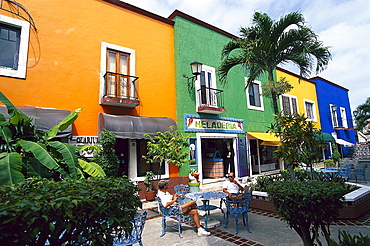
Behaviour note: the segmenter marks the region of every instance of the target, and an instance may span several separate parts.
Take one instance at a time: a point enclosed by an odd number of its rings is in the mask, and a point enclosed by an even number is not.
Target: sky
[[[370,96],[370,85],[367,76],[370,71],[370,0],[287,0],[283,1],[275,0],[123,0],[123,1],[166,18],[176,9],[235,35],[239,36],[240,27],[248,27],[252,25],[251,19],[255,11],[267,13],[274,20],[278,20],[281,16],[294,11],[300,11],[303,15],[308,26],[318,35],[324,46],[329,46],[332,58],[326,70],[318,74],[312,72],[311,77],[319,76],[348,89],[352,112]],[[282,67],[296,73],[300,72],[293,64]]]

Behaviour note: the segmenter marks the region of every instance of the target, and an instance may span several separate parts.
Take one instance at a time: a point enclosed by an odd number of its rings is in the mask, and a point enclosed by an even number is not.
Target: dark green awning
[[[317,134],[318,137],[322,139],[326,142],[334,142],[334,143],[336,142],[334,137],[330,134],[323,132],[319,133],[321,134]]]

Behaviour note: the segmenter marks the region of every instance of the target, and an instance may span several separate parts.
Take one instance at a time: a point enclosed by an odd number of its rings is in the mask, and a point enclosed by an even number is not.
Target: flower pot
[[[190,182],[188,183],[190,190],[190,192],[196,192],[200,191],[199,185],[200,187],[200,182]]]
[[[155,195],[156,195],[155,191],[146,191],[145,197],[147,201],[151,201],[155,200]]]

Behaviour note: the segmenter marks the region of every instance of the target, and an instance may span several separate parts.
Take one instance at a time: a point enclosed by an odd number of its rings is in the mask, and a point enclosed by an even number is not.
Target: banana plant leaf
[[[15,107],[5,95],[1,92],[0,93],[0,101],[5,104],[8,110],[8,113],[10,117],[9,122],[16,125],[21,119],[25,119],[28,120],[29,118]]]
[[[31,152],[38,161],[49,169],[51,170],[59,168],[59,165],[53,157],[47,150],[44,144],[42,144],[37,142],[33,142],[25,140],[20,140],[19,143],[23,149],[27,152]]]
[[[97,164],[93,162],[87,162],[81,159],[78,159],[78,162],[81,167],[82,168],[84,172],[88,173],[90,176],[95,177],[105,177],[106,175],[103,169]]]
[[[21,155],[15,152],[11,152],[13,153],[1,153],[0,156],[0,185],[13,184],[18,183],[24,180],[24,176],[21,171],[22,169],[22,159]]]
[[[82,110],[80,107],[79,109],[77,109],[71,113],[57,125],[53,126],[48,132],[47,130],[46,137],[47,135],[46,139],[49,140],[53,138],[57,135],[58,131],[59,130],[63,131],[77,119],[78,115]]]
[[[56,149],[63,157],[64,162],[67,164],[68,168],[68,172],[67,172],[70,177],[74,179],[77,179],[77,175],[76,168],[78,165],[78,161],[76,153],[76,149],[75,146],[69,144],[63,143],[56,141],[52,141],[54,142],[49,142],[49,145]]]

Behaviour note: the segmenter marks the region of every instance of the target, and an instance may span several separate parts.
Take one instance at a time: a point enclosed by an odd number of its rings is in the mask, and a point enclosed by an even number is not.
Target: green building
[[[191,158],[196,160],[191,168],[197,169],[200,174],[203,183],[216,179],[222,179],[225,173],[234,169],[238,177],[243,177],[267,171],[279,169],[279,164],[272,157],[272,152],[276,147],[275,137],[271,137],[266,132],[273,119],[273,111],[270,99],[262,97],[261,86],[267,81],[267,77],[263,77],[259,81],[255,81],[249,88],[245,89],[245,83],[247,75],[242,67],[232,69],[228,76],[228,83],[222,85],[218,80],[216,71],[221,61],[221,50],[226,43],[235,36],[209,24],[176,10],[168,17],[175,22],[174,28],[176,83],[176,100],[178,129],[186,135],[190,135],[190,146]],[[190,64],[197,65],[196,61],[202,64],[201,71],[194,77]],[[231,153],[231,158],[228,170],[224,170],[224,165]],[[182,167],[179,174],[185,176],[189,167]],[[231,150],[226,149],[227,142],[230,142]]]

